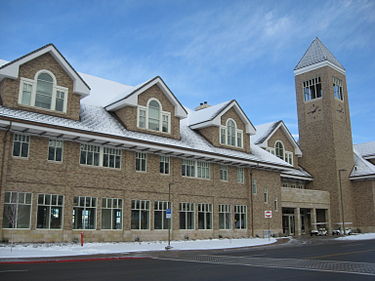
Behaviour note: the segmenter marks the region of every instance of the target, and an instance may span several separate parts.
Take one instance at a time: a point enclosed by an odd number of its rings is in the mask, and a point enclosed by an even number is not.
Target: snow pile
[[[336,238],[336,240],[364,240],[375,239],[375,233],[365,233],[363,234],[356,234],[348,236],[347,236]]]
[[[12,249],[9,244],[4,244],[0,245],[0,258],[43,257],[71,256],[86,255],[109,254],[151,251],[164,251],[167,245],[167,241],[151,241],[147,242],[129,242],[107,243],[85,243],[83,247],[78,244],[69,243],[49,244],[15,244]],[[268,239],[258,238],[247,238],[243,239],[219,239],[205,240],[183,241],[171,241],[172,250],[197,250],[220,249],[255,246],[270,244],[276,242],[275,238]]]

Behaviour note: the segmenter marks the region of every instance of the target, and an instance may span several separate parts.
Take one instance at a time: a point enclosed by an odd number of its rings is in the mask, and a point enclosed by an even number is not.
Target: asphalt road
[[[246,249],[221,250],[209,251],[174,251],[159,253],[150,253],[148,258],[142,259],[116,260],[99,261],[27,264],[0,264],[0,281],[67,280],[118,280],[145,281],[158,280],[162,281],[175,280],[262,280],[302,280],[306,281],[311,280],[317,281],[330,280],[375,280],[375,240],[348,242],[342,242],[323,239],[303,239],[293,241],[287,244]]]

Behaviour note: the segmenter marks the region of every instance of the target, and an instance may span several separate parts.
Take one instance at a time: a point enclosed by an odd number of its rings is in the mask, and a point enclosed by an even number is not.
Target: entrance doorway
[[[282,216],[282,220],[283,234],[288,235],[294,235],[295,233],[295,224],[294,209],[292,208],[282,208],[283,215]]]

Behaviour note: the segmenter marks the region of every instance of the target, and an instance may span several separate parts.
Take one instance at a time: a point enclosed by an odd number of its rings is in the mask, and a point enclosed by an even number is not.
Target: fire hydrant
[[[80,235],[80,239],[81,245],[83,248],[84,240],[84,232],[81,232]]]

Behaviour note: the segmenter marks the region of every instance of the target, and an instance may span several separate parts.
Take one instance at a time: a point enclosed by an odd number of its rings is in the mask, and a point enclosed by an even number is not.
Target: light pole
[[[342,227],[344,235],[346,235],[345,224],[344,213],[343,196],[342,187],[341,176],[341,172],[343,172],[348,171],[345,169],[339,169],[338,174],[339,172],[339,182],[340,192],[341,208],[342,225]]]
[[[167,250],[174,248],[170,245],[171,231],[171,218],[172,214],[171,209],[171,185],[173,185],[173,183],[169,183],[168,188],[168,208],[170,213],[169,214],[170,217],[168,218],[167,216],[168,222],[168,245],[164,248]],[[166,215],[168,215],[167,213]]]

